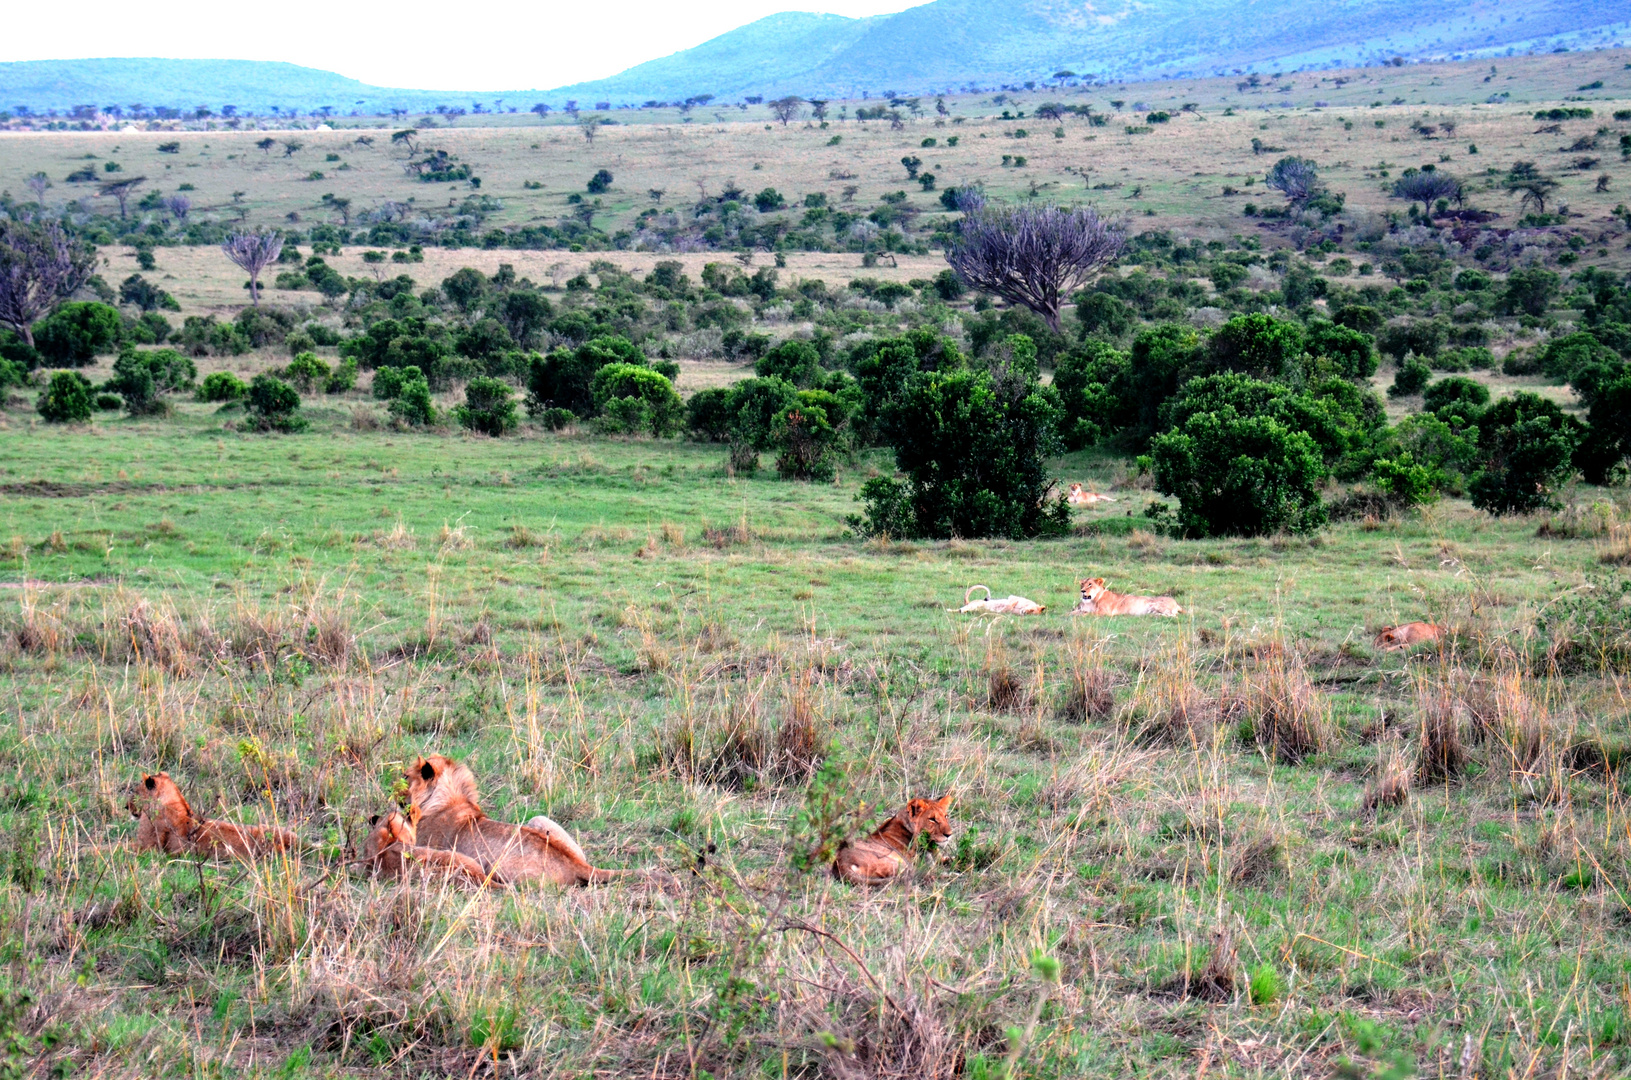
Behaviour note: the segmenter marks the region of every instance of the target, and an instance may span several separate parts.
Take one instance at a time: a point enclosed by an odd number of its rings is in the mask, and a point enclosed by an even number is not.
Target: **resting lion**
[[[273,826],[246,826],[196,817],[175,783],[166,773],[149,774],[132,787],[126,806],[138,822],[135,851],[159,849],[170,855],[195,855],[207,858],[252,858],[290,850],[299,844],[293,831]]]
[[[1080,580],[1080,602],[1069,614],[1091,614],[1111,616],[1128,615],[1157,615],[1176,618],[1183,610],[1172,597],[1153,597],[1121,594],[1108,590],[1105,579],[1101,578]]]
[[[377,815],[370,820],[371,831],[364,842],[361,861],[367,866],[371,875],[387,879],[397,879],[419,870],[422,874],[480,886],[504,887],[504,882],[490,877],[474,859],[457,852],[418,846],[415,826],[399,811],[394,810],[382,817]]]
[[[984,613],[1018,615],[1039,615],[1045,611],[1045,606],[1016,595],[1011,595],[1005,598],[994,598],[989,587],[982,585],[969,586],[965,593],[965,604],[957,609],[949,609],[962,613]],[[972,593],[978,589],[984,589],[986,593],[985,599],[972,600]]]
[[[1115,498],[1085,489],[1081,483],[1071,483],[1067,497],[1067,503],[1071,505],[1095,505],[1099,503],[1112,503],[1117,501]]]
[[[485,873],[510,884],[541,877],[562,886],[580,886],[630,878],[668,888],[675,880],[663,871],[599,869],[591,865],[582,849],[560,825],[541,815],[521,826],[491,820],[479,806],[476,782],[469,768],[439,754],[419,759],[405,772],[418,843],[426,847],[454,851],[473,859]]]
[[[1397,649],[1405,649],[1423,643],[1438,644],[1443,640],[1444,629],[1435,623],[1425,622],[1412,622],[1396,626],[1386,627],[1377,634],[1374,640],[1376,646],[1386,650]]]
[[[918,834],[926,834],[936,848],[951,835],[948,812],[952,797],[948,795],[940,799],[914,798],[864,840],[844,841],[832,866],[833,874],[840,880],[859,885],[883,885],[910,867],[910,848]]]

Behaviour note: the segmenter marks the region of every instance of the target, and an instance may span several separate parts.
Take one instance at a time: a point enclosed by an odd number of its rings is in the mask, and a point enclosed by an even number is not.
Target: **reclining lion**
[[[247,826],[197,817],[175,783],[165,772],[147,775],[132,787],[126,806],[138,822],[135,851],[161,850],[170,855],[193,855],[209,858],[250,858],[288,851],[298,846],[298,839],[292,831],[274,826]]]
[[[474,860],[486,874],[510,884],[541,877],[562,886],[584,886],[628,878],[666,888],[673,886],[674,878],[663,871],[601,869],[591,865],[582,849],[560,825],[541,815],[522,825],[502,823],[489,818],[479,805],[476,781],[469,768],[439,754],[418,759],[405,773],[418,845],[457,852]]]
[[[1011,595],[1005,598],[994,598],[988,586],[982,585],[972,585],[965,591],[965,604],[957,609],[949,609],[961,613],[982,613],[1020,615],[1039,615],[1045,611],[1045,605],[1039,604],[1017,595]],[[986,596],[978,600],[972,599],[972,592],[980,589],[985,590]]]
[[[1069,488],[1066,502],[1071,505],[1095,505],[1099,503],[1112,503],[1118,501],[1114,498],[1097,492],[1087,490],[1081,483],[1072,483]]]
[[[364,841],[361,858],[371,876],[395,880],[418,871],[425,876],[438,877],[466,884],[504,888],[505,882],[488,875],[476,860],[457,852],[417,845],[417,829],[400,811],[394,810],[382,817],[377,815],[370,820],[371,831]]]
[[[843,842],[831,869],[839,880],[860,885],[882,885],[896,877],[910,866],[910,848],[918,834],[926,834],[936,847],[950,837],[949,812],[952,796],[948,795],[940,799],[913,798],[899,811],[865,839]]]
[[[1419,644],[1440,644],[1444,636],[1444,629],[1437,624],[1429,622],[1412,622],[1396,626],[1385,627],[1375,637],[1374,644],[1383,650],[1406,649]]]
[[[1104,577],[1080,580],[1080,600],[1070,615],[1089,614],[1110,616],[1131,615],[1157,615],[1176,618],[1183,610],[1172,597],[1155,597],[1121,594],[1108,590]]]

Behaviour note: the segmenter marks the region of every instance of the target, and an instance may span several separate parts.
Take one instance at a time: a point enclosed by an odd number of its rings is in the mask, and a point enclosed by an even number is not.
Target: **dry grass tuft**
[[[1244,678],[1243,693],[1246,715],[1251,721],[1256,742],[1282,762],[1292,763],[1326,748],[1331,738],[1327,701],[1310,681],[1300,658],[1276,639],[1259,652],[1258,667]]]
[[[442,553],[470,550],[474,545],[473,528],[464,524],[462,519],[457,524],[449,525],[445,520],[437,535],[437,545]]]
[[[1280,837],[1270,835],[1257,838],[1248,844],[1235,858],[1229,870],[1228,879],[1234,885],[1261,886],[1285,877],[1289,871],[1288,853]]]
[[[374,537],[374,543],[379,547],[386,550],[412,550],[417,548],[417,539],[412,530],[406,527],[404,519],[399,515],[392,529],[387,532],[375,532]]]
[[[813,673],[804,671],[794,675],[784,689],[784,713],[775,737],[775,769],[778,774],[789,779],[802,780],[812,775],[826,752],[827,733],[812,696]]]
[[[1403,806],[1409,802],[1412,770],[1401,745],[1395,741],[1390,741],[1379,748],[1376,774],[1367,787],[1361,802],[1362,811],[1372,813],[1384,806]]]
[[[1218,712],[1209,706],[1198,685],[1192,654],[1186,637],[1179,637],[1165,654],[1146,664],[1134,697],[1134,711],[1139,720],[1137,735],[1141,740],[1159,745],[1196,747],[1210,746],[1217,732],[1216,723]]]
[[[1080,723],[1089,720],[1105,720],[1113,714],[1115,704],[1112,675],[1103,664],[1103,639],[1096,639],[1090,644],[1087,640],[1078,638],[1071,641],[1067,647],[1069,656],[1064,687],[1054,710],[1059,719]]]
[[[1416,778],[1422,784],[1454,782],[1463,776],[1467,762],[1467,753],[1461,737],[1461,705],[1451,686],[1445,680],[1430,685],[1423,679],[1416,688],[1417,709],[1420,716]]]
[[[120,622],[122,634],[134,657],[140,661],[161,668],[175,675],[186,676],[192,673],[192,659],[180,620],[173,607],[156,608],[144,598],[138,598],[127,610]]]

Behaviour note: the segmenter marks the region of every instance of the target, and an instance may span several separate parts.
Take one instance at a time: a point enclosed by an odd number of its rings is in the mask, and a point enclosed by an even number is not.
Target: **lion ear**
[[[913,798],[908,801],[907,807],[908,813],[914,816],[921,813],[927,802],[920,798]]]
[[[144,783],[147,790],[151,791],[156,788],[156,783],[155,778],[151,775],[147,775],[144,779]]]
[[[948,810],[951,804],[953,797],[950,793],[936,801],[937,805],[943,810]]]
[[[422,766],[420,772],[422,779],[428,782],[435,779],[435,772],[434,768],[429,761],[425,761]]]
[[[380,815],[376,814],[371,817],[369,821],[370,827],[376,826],[380,819]]]

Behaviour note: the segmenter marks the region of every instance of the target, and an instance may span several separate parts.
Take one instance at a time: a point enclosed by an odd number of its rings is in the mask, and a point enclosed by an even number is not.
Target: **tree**
[[[1502,314],[1525,314],[1536,317],[1543,317],[1560,290],[1561,280],[1558,274],[1542,267],[1533,267],[1529,269],[1515,269],[1509,274],[1503,290],[1496,303],[1496,312]]]
[[[304,144],[297,140],[285,140],[282,144],[284,148],[284,154],[285,158],[289,158],[303,148]]]
[[[255,146],[263,151],[263,155],[269,154],[270,149],[276,145],[276,139],[269,137],[256,141]]]
[[[89,421],[93,413],[93,389],[89,380],[77,372],[61,371],[53,375],[50,382],[37,400],[36,409],[47,423],[81,423]]]
[[[123,398],[127,412],[134,416],[157,414],[167,411],[167,406],[161,399],[162,394],[191,388],[197,373],[193,360],[172,349],[162,349],[141,351],[127,345],[113,365],[113,377],[104,387]]]
[[[797,118],[802,112],[803,99],[797,96],[790,95],[769,102],[768,106],[774,116],[784,127],[793,119]]]
[[[603,366],[616,363],[645,366],[647,357],[634,345],[622,337],[604,336],[591,339],[573,349],[558,347],[545,358],[534,357],[531,363],[529,381],[529,410],[535,414],[548,407],[568,409],[581,418],[591,416],[595,410],[594,377]]]
[[[1316,164],[1311,160],[1294,156],[1280,158],[1270,170],[1265,179],[1267,186],[1279,191],[1295,206],[1301,207],[1319,193],[1321,186],[1318,179]]]
[[[465,404],[453,408],[454,416],[464,428],[498,438],[518,427],[517,409],[509,385],[498,378],[478,377],[467,383]]]
[[[250,275],[250,289],[253,305],[257,307],[260,289],[258,279],[262,271],[277,260],[282,251],[283,239],[279,234],[267,231],[258,231],[250,233],[231,233],[222,245],[222,250],[230,260]]]
[[[808,99],[813,118],[819,122],[824,121],[828,114],[828,107],[829,102],[825,99]]]
[[[975,192],[961,202],[965,214],[946,258],[965,284],[1026,307],[1040,315],[1052,330],[1058,333],[1061,304],[1119,256],[1125,245],[1125,232],[1119,225],[1106,221],[1091,206],[1066,209],[1054,204],[1029,204],[1012,207],[991,207]]]
[[[1567,480],[1572,470],[1572,459],[1585,431],[1583,426],[1554,403],[1530,392],[1517,392],[1490,405],[1478,419],[1478,450],[1482,468],[1469,487],[1473,506],[1493,514],[1524,513],[1556,506],[1552,491]]]
[[[1504,183],[1505,189],[1510,193],[1521,194],[1520,209],[1531,208],[1537,213],[1544,214],[1547,197],[1560,186],[1558,181],[1541,173],[1533,162],[1516,161],[1510,168]]]
[[[58,366],[80,367],[92,363],[96,354],[112,351],[119,341],[123,330],[121,317],[115,307],[97,302],[76,301],[63,304],[38,324],[36,336],[38,351]]]
[[[1308,432],[1291,430],[1279,420],[1267,415],[1241,415],[1227,404],[1215,410],[1192,413],[1177,429],[1155,437],[1151,444],[1157,490],[1179,498],[1178,526],[1185,536],[1252,536],[1284,531],[1309,532],[1323,524],[1327,515],[1318,493],[1326,472],[1319,450]]]
[[[34,195],[36,202],[43,204],[44,193],[53,186],[47,175],[43,171],[32,174],[25,180],[25,184]]]
[[[592,146],[600,128],[600,117],[592,116],[577,118],[577,122],[588,144]]]
[[[28,347],[35,346],[32,324],[80,287],[95,269],[95,250],[72,240],[56,222],[32,224],[11,220],[0,221],[0,323],[14,330]]]
[[[1464,201],[1465,196],[1463,183],[1450,174],[1435,170],[1431,171],[1412,171],[1396,180],[1393,186],[1393,196],[1423,202],[1429,218],[1433,215],[1433,207],[1437,200],[1444,199],[1459,205]]]
[[[643,364],[613,363],[601,367],[592,378],[592,392],[596,411],[606,418],[610,430],[629,433],[646,427],[655,438],[670,435],[676,431],[684,415],[683,403],[669,380],[660,373]]]
[[[607,192],[612,186],[614,179],[613,175],[609,170],[601,168],[591,177],[586,186],[588,193],[597,195]]]
[[[98,194],[105,197],[113,197],[119,204],[121,220],[127,218],[127,202],[134,189],[146,181],[145,175],[129,178],[109,181],[99,185]]]
[[[191,209],[192,203],[190,199],[182,195],[177,195],[163,199],[163,205],[178,222],[185,222]]]
[[[417,154],[419,148],[416,139],[419,133],[417,129],[403,129],[394,132],[391,138],[392,145],[402,145],[411,157]]]
[[[256,430],[275,430],[291,433],[303,430],[307,422],[299,415],[300,397],[294,387],[270,374],[261,372],[250,384],[246,406]]]

